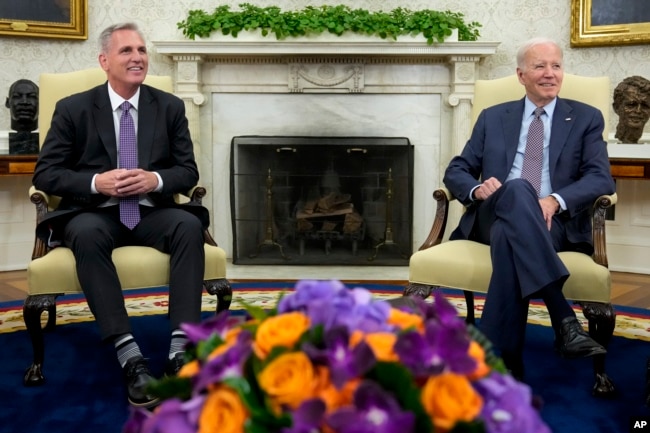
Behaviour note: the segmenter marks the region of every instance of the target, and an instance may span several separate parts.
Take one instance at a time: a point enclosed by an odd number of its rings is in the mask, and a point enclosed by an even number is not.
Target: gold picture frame
[[[650,43],[650,10],[648,6],[648,0],[571,0],[571,47],[580,47],[610,46],[644,44]]]
[[[0,36],[6,35],[20,37],[54,38],[61,39],[77,39],[86,40],[88,36],[87,0],[0,0]]]

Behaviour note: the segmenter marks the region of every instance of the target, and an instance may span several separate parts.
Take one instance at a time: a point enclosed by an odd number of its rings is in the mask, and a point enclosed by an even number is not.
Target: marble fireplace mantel
[[[374,98],[364,109],[382,106],[381,115],[391,111],[395,100],[395,110],[404,109],[403,115],[395,114],[396,122],[403,122],[402,129],[420,134],[423,147],[415,139],[415,197],[428,198],[439,180],[441,163],[460,151],[469,135],[472,98],[480,60],[496,52],[499,42],[451,42],[429,45],[423,40],[393,41],[368,38],[340,38],[278,41],[272,38],[253,38],[240,34],[239,38],[221,37],[204,40],[170,40],[153,42],[156,52],[172,59],[174,67],[175,94],[184,100],[203,184],[208,188],[209,197],[204,202],[211,212],[220,211],[222,223],[228,218],[230,208],[228,179],[230,144],[225,130],[271,100],[285,102],[290,94],[302,94],[308,107],[319,104],[317,100],[349,94],[350,101],[360,101],[359,95]],[[426,236],[434,211],[431,202],[416,199],[413,221],[414,250]],[[214,224],[213,233],[227,253],[231,253],[232,233],[228,224]],[[368,120],[357,109],[355,119],[345,132],[362,132]],[[281,110],[277,113],[266,113],[277,117],[277,121],[288,120],[295,129],[296,115]],[[250,97],[259,99],[259,105],[243,105],[239,117],[229,112],[223,119],[223,111],[236,111],[241,104],[250,104]],[[332,110],[328,125],[335,125],[342,118]],[[418,112],[423,102],[431,106],[427,115]]]
[[[243,33],[236,38],[226,36],[210,40],[174,40],[153,42],[158,53],[172,58],[175,66],[176,95],[198,107],[207,100],[203,88],[201,65],[206,62],[232,63],[249,62],[273,62],[292,63],[322,58],[326,61],[349,59],[371,63],[383,62],[400,63],[445,63],[449,65],[451,74],[450,81],[451,91],[447,101],[454,109],[454,130],[461,128],[467,130],[469,115],[469,107],[473,94],[478,62],[485,57],[495,53],[500,42],[450,42],[428,45],[423,40],[393,41],[363,37],[349,40],[335,36],[300,40],[285,40],[279,41],[269,38],[248,37]],[[188,114],[195,114],[193,109]],[[190,125],[194,126],[191,118]]]

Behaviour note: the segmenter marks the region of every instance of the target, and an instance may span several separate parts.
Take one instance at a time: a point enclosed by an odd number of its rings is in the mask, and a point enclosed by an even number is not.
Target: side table
[[[38,155],[39,154],[9,154],[4,151],[0,153],[0,176],[21,175],[29,175],[33,174]]]

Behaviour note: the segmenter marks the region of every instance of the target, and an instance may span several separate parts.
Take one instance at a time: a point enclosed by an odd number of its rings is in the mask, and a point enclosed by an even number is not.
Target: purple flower
[[[372,300],[372,293],[363,288],[349,289],[339,281],[302,281],[297,284],[295,292],[284,297],[280,302],[278,308],[279,313],[290,311],[302,311],[309,317],[312,325],[322,325],[326,330],[342,325],[346,327],[351,331],[356,330],[367,332],[390,331],[394,328],[386,324],[390,309],[388,302]]]
[[[532,395],[529,387],[517,381],[509,375],[504,375],[494,371],[491,375],[474,383],[474,387],[484,399],[484,405],[482,409],[481,416],[489,433],[517,433],[521,432],[534,433],[551,433],[550,428],[545,424],[532,404]]]
[[[312,433],[319,430],[325,413],[326,407],[324,402],[319,399],[313,399],[303,402],[291,415],[292,423],[291,427],[281,429],[281,433]]]
[[[296,283],[295,291],[284,296],[278,304],[278,312],[283,313],[293,311],[306,311],[307,307],[316,307],[321,304],[327,304],[338,293],[347,289],[344,284],[339,281],[333,280],[328,281],[310,280],[302,280]]]
[[[456,322],[462,322],[455,307],[445,298],[441,291],[437,290],[434,293],[434,302],[427,302],[421,298],[417,297],[411,297],[416,306],[412,308],[408,307],[403,307],[403,309],[416,310],[412,312],[422,315],[426,321],[427,320],[434,319],[444,324],[453,324]]]
[[[235,344],[219,355],[207,360],[202,366],[197,376],[194,388],[195,392],[200,392],[205,389],[211,384],[220,382],[227,378],[238,377],[243,377],[243,365],[250,355],[252,351],[252,347],[251,343],[252,337],[249,331],[241,331],[238,335]]]
[[[146,420],[152,416],[150,412],[145,409],[141,408],[136,408],[131,406],[129,411],[130,413],[129,419],[128,419],[123,428],[122,433],[140,433]]]
[[[350,330],[360,330],[364,332],[370,332],[393,331],[392,327],[386,325],[390,312],[391,306],[385,301],[373,300],[371,292],[364,288],[359,287],[351,290],[350,293],[355,302],[350,316],[343,316],[339,318],[341,323],[345,324]]]
[[[326,422],[336,433],[410,433],[414,431],[415,418],[414,414],[403,410],[393,396],[374,382],[363,381],[354,393],[354,407],[345,406],[327,417]]]
[[[302,348],[314,362],[323,364],[329,367],[332,382],[337,388],[341,389],[346,382],[353,378],[363,375],[372,368],[376,361],[373,351],[363,340],[352,349],[349,345],[349,332],[347,328],[343,327],[338,327],[325,332],[324,338],[325,349],[318,349],[309,343],[305,343]]]
[[[154,413],[146,412],[141,410],[132,412],[132,416],[127,422],[124,427],[123,433],[195,433],[198,429],[198,421],[204,401],[204,397],[197,397],[188,401],[183,402],[175,398],[166,400],[156,409]]]
[[[474,371],[476,367],[476,361],[468,355],[470,341],[464,323],[460,320],[450,321],[446,323],[440,323],[434,319],[429,319],[425,324],[425,331],[423,335],[415,331],[409,331],[398,336],[394,349],[402,363],[417,377],[424,377],[444,371],[450,371],[460,374],[468,374]]]
[[[228,321],[229,317],[229,311],[224,311],[197,324],[185,323],[181,324],[181,327],[186,334],[188,338],[192,343],[196,344],[201,341],[209,339],[215,333],[221,336],[223,340],[226,331],[230,328]]]

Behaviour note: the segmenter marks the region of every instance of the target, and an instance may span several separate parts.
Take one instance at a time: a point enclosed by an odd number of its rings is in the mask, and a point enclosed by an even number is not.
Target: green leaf
[[[198,342],[195,348],[195,353],[196,357],[203,360],[207,358],[215,349],[224,343],[224,341],[218,334],[214,333],[207,339]]]
[[[429,432],[433,431],[433,426],[430,418],[426,412],[420,401],[420,390],[415,383],[411,373],[401,364],[390,362],[378,362],[372,370],[367,375],[368,378],[375,381],[386,390],[394,394],[403,409],[412,412],[416,418],[414,431],[419,432]]]
[[[348,32],[373,35],[384,39],[388,37],[395,39],[397,35],[408,34],[422,34],[429,44],[443,41],[445,37],[450,35],[452,29],[458,29],[459,41],[476,41],[480,35],[479,30],[481,24],[475,21],[465,22],[463,14],[458,12],[425,10],[413,11],[403,8],[397,8],[387,13],[382,11],[372,12],[362,9],[352,9],[344,5],[315,7],[310,5],[299,11],[282,11],[277,5],[262,8],[246,3],[241,3],[238,11],[232,11],[227,5],[217,7],[212,14],[199,10],[190,10],[186,19],[177,23],[184,36],[193,39],[197,36],[206,37],[213,31],[221,29],[223,34],[237,37],[239,31],[261,29],[264,36],[273,33],[278,40],[291,36],[299,36],[307,34],[320,34],[326,31],[339,35]]]
[[[152,381],[147,387],[147,391],[153,395],[162,399],[178,398],[184,401],[190,399],[192,392],[192,383],[190,378],[185,378],[173,376]]]
[[[270,407],[267,403],[263,394],[255,383],[255,386],[246,379],[242,377],[225,379],[223,383],[236,391],[249,412],[249,420],[247,423],[246,431],[250,431],[254,432],[261,431],[266,432],[278,430],[282,427],[287,427],[291,425],[291,420],[288,414],[284,414],[277,416],[271,411]]]
[[[459,421],[448,433],[485,433],[486,429],[484,423],[481,421],[475,421],[469,422]]]

